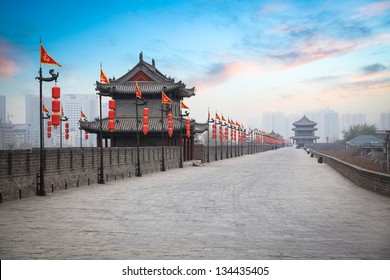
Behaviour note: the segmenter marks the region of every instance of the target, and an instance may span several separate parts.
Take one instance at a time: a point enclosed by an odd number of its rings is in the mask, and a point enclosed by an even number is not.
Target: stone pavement
[[[210,163],[202,167],[190,167],[145,175],[139,178],[132,178],[100,185],[94,185],[58,192],[45,197],[36,197],[0,204],[0,259],[7,259],[390,259],[390,198],[357,187],[325,164],[319,164],[302,150],[287,148],[273,151]]]

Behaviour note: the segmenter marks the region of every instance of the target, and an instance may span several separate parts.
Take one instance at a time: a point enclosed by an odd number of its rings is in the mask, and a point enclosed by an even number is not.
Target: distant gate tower
[[[290,139],[293,139],[293,143],[297,145],[297,148],[305,146],[305,145],[314,143],[320,137],[316,136],[315,135],[315,131],[318,129],[315,127],[317,123],[310,120],[305,116],[299,120],[293,123],[294,127],[292,130],[295,131],[295,136],[290,137]]]

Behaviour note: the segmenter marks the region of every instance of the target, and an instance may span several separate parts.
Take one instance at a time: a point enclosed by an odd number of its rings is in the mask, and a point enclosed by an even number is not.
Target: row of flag
[[[49,113],[49,111],[45,105],[46,104],[42,104],[42,112],[45,113]],[[82,110],[80,112],[80,117],[84,119],[86,119],[86,116]],[[61,116],[63,117],[65,116],[64,109],[65,108],[61,107]]]

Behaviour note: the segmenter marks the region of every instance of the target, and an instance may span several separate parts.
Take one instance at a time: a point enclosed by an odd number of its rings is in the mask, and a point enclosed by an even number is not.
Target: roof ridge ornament
[[[143,52],[141,51],[139,55],[139,59],[141,63],[143,60]]]

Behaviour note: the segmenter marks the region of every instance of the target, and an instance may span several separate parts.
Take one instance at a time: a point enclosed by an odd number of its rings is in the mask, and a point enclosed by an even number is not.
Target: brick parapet
[[[390,175],[373,171],[368,170],[355,165],[350,164],[328,155],[314,151],[315,150],[310,150],[309,153],[312,153],[317,159],[322,158],[322,162],[324,162],[333,168],[348,179],[358,186],[364,188],[383,194],[390,197]]]

